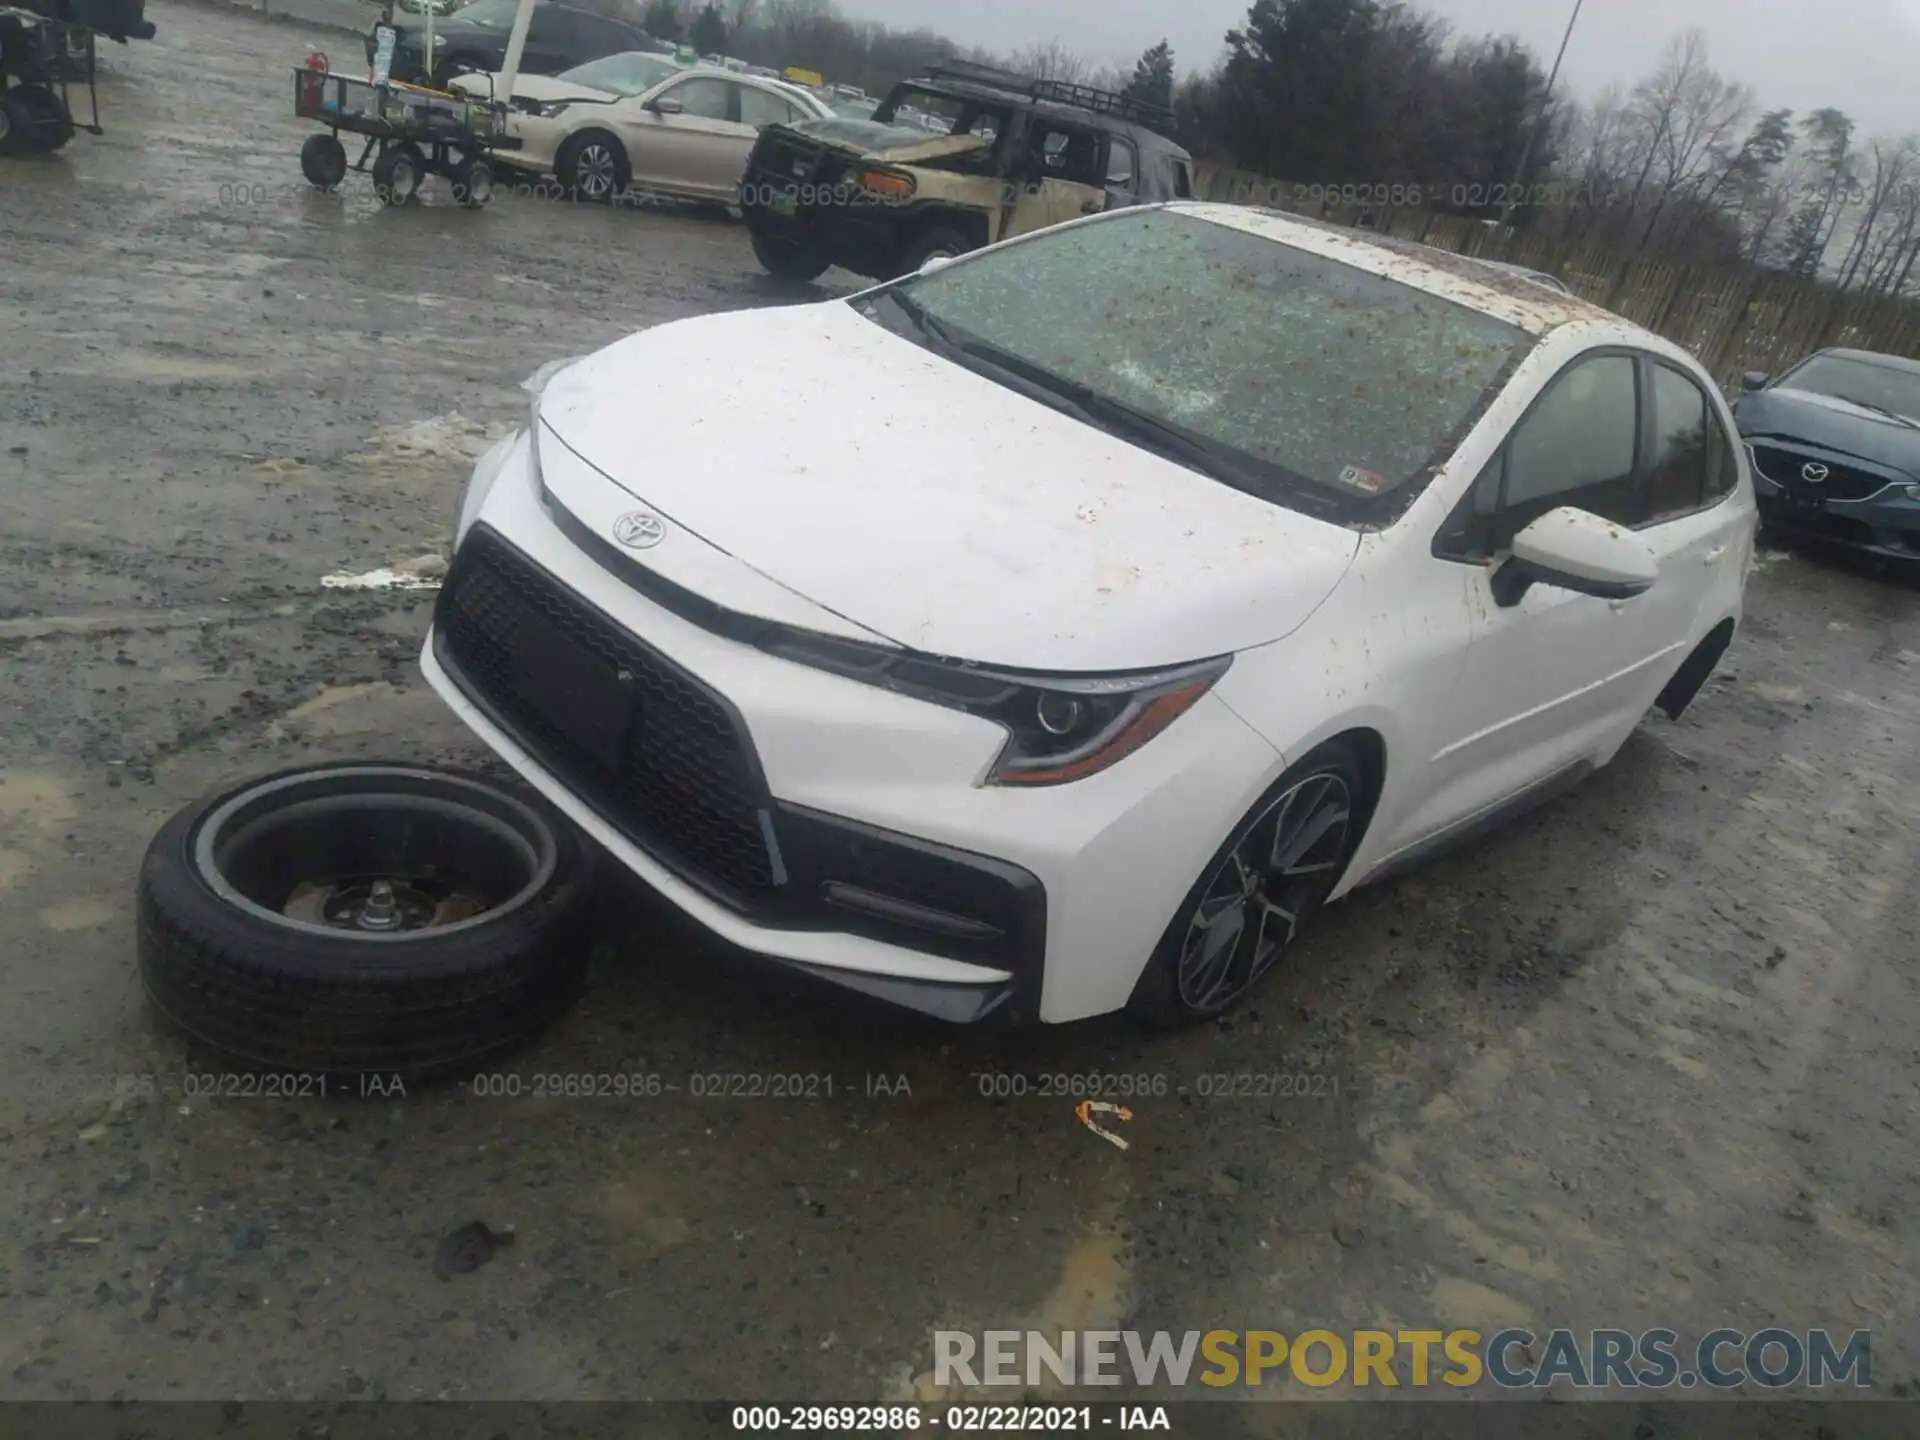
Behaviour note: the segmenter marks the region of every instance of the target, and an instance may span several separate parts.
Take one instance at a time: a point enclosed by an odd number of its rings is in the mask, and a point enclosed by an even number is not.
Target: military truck
[[[1192,196],[1192,158],[1171,138],[1172,113],[1130,96],[1073,83],[1028,77],[998,68],[948,61],[894,86],[869,119],[821,119],[769,126],[761,132],[743,176],[739,202],[758,259],[770,274],[805,282],[834,264],[870,278],[886,280],[972,249],[1104,210]],[[939,117],[945,133],[935,134],[901,121],[901,114]]]

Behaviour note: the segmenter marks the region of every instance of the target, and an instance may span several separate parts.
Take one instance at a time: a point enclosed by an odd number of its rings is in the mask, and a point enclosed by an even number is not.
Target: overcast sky
[[[1563,67],[1563,79],[1583,98],[1612,80],[1628,84],[1651,68],[1668,37],[1692,24],[1706,31],[1712,62],[1722,71],[1755,87],[1761,106],[1804,110],[1831,103],[1853,114],[1863,134],[1920,132],[1920,0],[1585,0]],[[926,26],[965,44],[1006,51],[1053,39],[1099,63],[1128,61],[1163,36],[1172,43],[1181,72],[1211,63],[1223,45],[1224,32],[1243,21],[1249,0],[960,0],[842,0],[846,11],[903,27]],[[1429,0],[1425,7],[1444,16],[1461,35],[1508,32],[1521,38],[1550,66],[1573,0]]]

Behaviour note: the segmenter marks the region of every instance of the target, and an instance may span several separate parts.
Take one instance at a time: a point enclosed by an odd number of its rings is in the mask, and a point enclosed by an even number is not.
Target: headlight
[[[515,430],[489,448],[477,461],[460,488],[454,512],[453,547],[457,549],[473,522],[516,445],[524,438],[528,439],[531,453],[531,437],[528,431]]]
[[[453,538],[457,548],[513,447],[525,436],[528,450],[528,463],[537,487],[540,482],[539,434],[540,424],[540,400],[549,379],[581,357],[573,356],[550,362],[540,367],[520,386],[529,396],[528,423],[524,431],[516,431],[498,442],[480,457],[459,490],[455,503]]]
[[[1034,786],[1067,783],[1105,770],[1155,737],[1202,697],[1230,667],[1231,656],[1150,672],[1108,676],[1049,676],[1003,671],[913,656],[826,636],[786,632],[763,642],[764,648],[787,659],[993,720],[1008,731],[1008,740],[987,774],[986,784]]]

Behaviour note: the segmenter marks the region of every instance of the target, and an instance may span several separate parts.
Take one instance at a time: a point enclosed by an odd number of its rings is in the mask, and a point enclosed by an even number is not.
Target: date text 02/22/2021
[[[1133,1404],[1032,1405],[958,1404],[941,1407],[912,1404],[879,1404],[875,1405],[738,1405],[731,1407],[731,1430],[742,1433],[840,1434],[869,1432],[887,1434],[930,1432],[962,1435],[978,1433],[1089,1433],[1102,1430],[1170,1432],[1174,1429],[1165,1406]]]

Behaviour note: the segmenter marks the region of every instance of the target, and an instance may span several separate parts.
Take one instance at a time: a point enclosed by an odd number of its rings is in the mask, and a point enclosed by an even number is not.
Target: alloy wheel
[[[1199,1014],[1223,1013],[1251,989],[1293,942],[1301,920],[1323,902],[1337,880],[1347,846],[1354,807],[1346,781],[1337,773],[1324,772],[1306,777],[1275,798],[1242,834],[1208,879],[1184,937],[1175,977],[1180,1002]]]
[[[603,144],[592,144],[582,150],[577,166],[577,184],[582,194],[593,200],[604,199],[612,193],[616,176],[615,160],[611,149]]]

